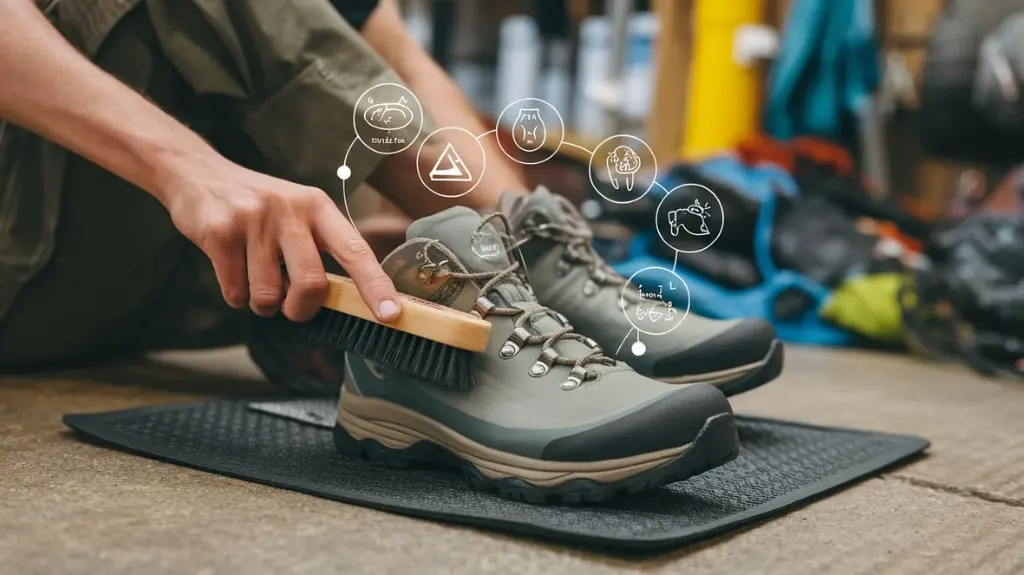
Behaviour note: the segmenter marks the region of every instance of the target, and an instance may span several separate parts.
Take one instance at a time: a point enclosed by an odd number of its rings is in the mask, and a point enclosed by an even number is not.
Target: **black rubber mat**
[[[116,412],[64,416],[64,423],[85,438],[115,448],[203,470],[340,501],[437,520],[473,525],[582,546],[596,546],[606,551],[678,547],[728,531],[807,502],[854,481],[904,461],[926,449],[928,441],[916,437],[819,427],[759,418],[737,417],[742,451],[736,460],[696,477],[611,503],[586,506],[541,506],[507,500],[468,489],[459,475],[442,470],[392,470],[341,457],[334,451],[332,435],[335,407],[332,403],[307,400],[281,403],[254,403],[250,400],[153,407]]]

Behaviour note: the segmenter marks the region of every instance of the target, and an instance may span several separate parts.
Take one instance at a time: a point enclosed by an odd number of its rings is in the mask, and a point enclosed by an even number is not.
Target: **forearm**
[[[90,62],[65,40],[30,0],[0,1],[0,112],[0,117],[34,132],[84,157],[152,194],[166,204],[166,198],[160,197],[161,184],[176,167],[190,161],[217,162],[220,156],[200,137],[128,87]]]
[[[363,31],[364,38],[396,72],[417,96],[421,104],[433,119],[437,127],[457,127],[465,129],[474,134],[481,134],[495,128],[483,123],[476,114],[472,105],[448,75],[405,30],[398,10],[393,0],[384,0],[371,17]],[[474,191],[455,200],[438,197],[423,188],[416,171],[416,145],[402,153],[387,157],[371,178],[371,184],[404,209],[408,203],[428,213],[449,207],[454,200],[475,209],[490,209],[495,207],[502,192],[509,189],[525,189],[526,185],[521,175],[506,158],[493,137],[480,139],[488,161],[483,175]],[[419,157],[420,167],[424,174],[430,170],[443,150],[443,145],[427,145]],[[425,192],[412,199],[401,195],[415,189]],[[469,169],[479,173],[479,167],[470,165]],[[416,216],[425,214],[411,213]]]

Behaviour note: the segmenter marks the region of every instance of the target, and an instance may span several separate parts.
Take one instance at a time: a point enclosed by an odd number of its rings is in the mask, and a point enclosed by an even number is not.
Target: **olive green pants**
[[[229,0],[150,0],[131,9],[98,46],[92,60],[209,140],[224,155],[251,169],[323,189],[341,203],[342,186],[335,174],[354,138],[353,113],[359,97],[367,88],[382,82],[401,83],[325,0],[237,2]],[[0,316],[0,370],[51,368],[159,349],[207,347],[244,341],[251,314],[231,309],[224,303],[209,260],[174,228],[165,209],[153,197],[80,157],[69,153],[63,161],[47,165],[46,155],[18,159],[22,168],[38,160],[38,173],[47,173],[60,183],[60,201],[52,252],[38,272],[21,286],[9,309]],[[381,156],[354,145],[347,161],[353,169],[350,190],[372,172]],[[41,190],[15,188],[14,193],[28,199]]]

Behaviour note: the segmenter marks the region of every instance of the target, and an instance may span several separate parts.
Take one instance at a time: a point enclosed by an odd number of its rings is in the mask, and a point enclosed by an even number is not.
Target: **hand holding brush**
[[[328,252],[351,276],[351,284],[377,321],[388,322],[397,320],[401,312],[401,300],[390,278],[384,273],[371,249],[326,193],[318,189],[285,181],[242,168],[222,158],[190,163],[189,169],[167,175],[158,197],[168,208],[176,227],[210,258],[226,302],[237,310],[249,306],[255,314],[266,317],[281,313],[290,320],[304,322],[316,316],[332,290],[320,253]],[[282,272],[282,259],[287,275],[287,283]]]
[[[287,319],[301,323],[310,338],[340,350],[354,352],[400,370],[456,388],[473,384],[471,355],[485,349],[492,325],[477,317],[398,293],[366,242],[324,192],[256,173],[236,166],[212,165],[208,171],[191,169],[186,176],[174,177],[164,198],[176,226],[211,258],[226,301],[235,308],[249,307],[257,314],[268,318],[280,312]],[[325,273],[320,251],[327,251],[352,278]]]

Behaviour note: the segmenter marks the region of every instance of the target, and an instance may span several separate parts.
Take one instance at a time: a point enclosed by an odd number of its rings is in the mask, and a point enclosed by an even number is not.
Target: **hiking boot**
[[[626,365],[604,356],[593,340],[573,332],[561,315],[538,303],[509,248],[507,220],[502,213],[483,219],[473,211],[459,206],[414,222],[407,234],[409,240],[386,258],[382,265],[401,292],[482,317],[493,325],[486,351],[474,355],[475,385],[464,389],[445,387],[391,370],[352,353],[346,354],[335,443],[340,453],[392,466],[405,466],[416,463],[438,464],[461,468],[475,489],[496,492],[503,497],[541,503],[551,500],[569,503],[606,500],[622,492],[636,492],[690,477],[733,459],[739,453],[736,430],[729,401],[713,385],[673,386],[641,376]]]
[[[653,307],[655,315],[676,313],[663,304],[640,298],[637,288],[609,267],[593,249],[589,226],[568,200],[540,186],[531,196],[510,191],[502,197],[501,210],[511,218],[533,288],[540,303],[560,311],[579,332],[589,334],[613,357],[630,365],[640,374],[669,383],[713,383],[729,396],[755,388],[777,377],[783,366],[783,347],[770,323],[760,319],[714,320],[689,312],[677,327],[662,335],[643,336],[642,355],[635,355],[631,343],[639,340],[636,330],[625,314],[638,318]]]

